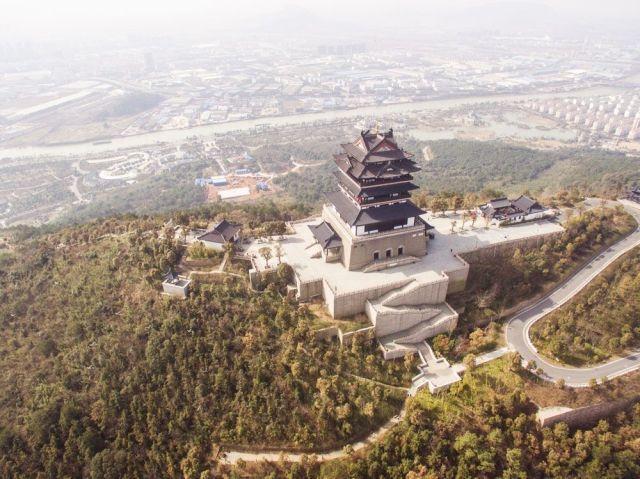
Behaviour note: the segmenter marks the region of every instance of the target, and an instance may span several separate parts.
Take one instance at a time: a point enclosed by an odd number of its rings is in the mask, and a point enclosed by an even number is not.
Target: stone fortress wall
[[[460,292],[466,288],[470,267],[483,261],[498,261],[511,255],[518,248],[526,250],[537,247],[561,234],[562,230],[547,228],[530,228],[524,236],[521,230],[511,234],[506,227],[504,233],[478,233],[483,236],[475,243],[462,237],[457,244],[446,237],[446,233],[438,232],[428,254],[436,255],[432,260],[430,256],[414,257],[409,255],[410,251],[403,251],[403,258],[394,257],[387,259],[382,245],[379,262],[370,263],[374,253],[367,252],[367,266],[356,272],[349,273],[339,264],[331,265],[315,257],[305,224],[292,227],[295,232],[291,239],[284,241],[285,255],[292,254],[297,295],[301,303],[322,296],[331,317],[343,318],[362,313],[366,314],[372,326],[365,328],[378,338],[385,358],[399,357],[413,353],[424,340],[437,334],[450,332],[457,326],[458,314],[446,303],[449,295]],[[411,237],[416,232],[409,230],[389,233],[388,238],[396,246],[406,246],[405,237]],[[384,237],[365,240],[376,250],[378,241],[386,241]],[[417,240],[423,250],[427,248],[427,238],[422,234]],[[342,226],[338,223],[334,231],[349,234],[348,242],[355,239],[350,232],[341,231]],[[258,265],[258,256],[252,260],[256,271],[265,264]],[[252,280],[259,275],[253,269],[249,276]],[[380,272],[388,267],[389,275]],[[509,240],[506,235],[513,235],[514,239]],[[335,332],[326,331],[331,337]]]
[[[405,295],[402,301],[406,304],[434,304],[445,301],[448,295],[459,292],[465,289],[470,267],[473,263],[505,255],[511,254],[517,249],[527,250],[541,246],[545,242],[552,240],[562,233],[550,234],[508,241],[477,249],[477,250],[456,255],[463,265],[459,268],[442,272],[443,280],[431,283],[425,283],[421,289],[416,290],[411,293],[419,299]],[[334,291],[328,283],[322,279],[318,279],[302,283],[296,275],[296,283],[299,301],[307,301],[315,297],[323,296],[332,317],[341,318],[364,312],[367,301],[377,299],[395,289],[401,288],[413,280],[409,279],[396,283],[391,283],[374,288],[369,288],[342,294],[338,291]],[[442,297],[442,282],[446,283],[446,294]],[[396,306],[401,305],[399,301]]]

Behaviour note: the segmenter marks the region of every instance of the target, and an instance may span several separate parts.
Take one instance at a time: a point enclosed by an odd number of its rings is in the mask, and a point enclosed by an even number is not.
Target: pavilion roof
[[[397,160],[410,159],[411,155],[399,147],[393,135],[393,130],[391,129],[386,132],[379,132],[370,130],[362,131],[360,135],[354,142],[342,144],[341,145],[346,155],[352,159],[360,163],[372,163],[393,161]]]
[[[324,249],[334,248],[342,246],[342,241],[340,238],[329,224],[323,221],[317,225],[310,225],[308,226],[316,240],[320,245]]]
[[[333,204],[343,220],[351,226],[364,225],[396,220],[406,218],[420,216],[426,212],[419,208],[409,201],[384,205],[360,208],[341,191],[336,191],[326,195],[329,201]]]

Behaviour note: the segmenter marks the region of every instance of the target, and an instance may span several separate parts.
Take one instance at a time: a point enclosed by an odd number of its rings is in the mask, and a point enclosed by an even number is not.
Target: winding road
[[[323,453],[298,453],[283,451],[261,452],[222,451],[221,464],[234,465],[241,461],[249,462],[262,461],[269,461],[274,462],[286,457],[286,462],[301,462],[304,457],[315,456],[316,460],[321,462],[338,459],[350,454],[343,448]],[[393,417],[377,430],[370,434],[366,439],[350,444],[351,451],[355,452],[375,442],[379,439],[394,426],[402,420],[406,411],[406,402],[399,414]]]
[[[509,320],[506,326],[506,338],[510,349],[518,351],[525,361],[534,360],[538,367],[542,369],[541,377],[550,381],[564,380],[566,385],[574,387],[583,387],[588,386],[590,380],[594,379],[599,381],[605,378],[610,379],[640,368],[640,350],[625,357],[591,367],[579,368],[566,367],[550,361],[540,354],[530,340],[529,330],[533,324],[571,299],[590,283],[593,279],[617,259],[635,247],[640,245],[640,226],[631,234],[613,245],[595,258],[558,286],[538,302],[521,311]],[[623,206],[640,224],[640,205],[636,207],[626,201]]]
[[[569,301],[614,261],[635,247],[640,245],[640,225],[635,231],[606,250],[588,263],[539,301],[521,311],[511,318],[506,326],[506,336],[508,348],[519,352],[526,361],[534,360],[542,372],[541,377],[549,381],[564,380],[566,385],[574,387],[586,387],[591,379],[601,380],[605,377],[610,379],[640,368],[640,351],[625,357],[592,367],[582,368],[571,368],[551,363],[539,354],[529,338],[530,327],[538,320]],[[342,448],[329,452],[314,454],[310,452],[305,454],[282,451],[252,451],[226,450],[221,453],[221,464],[234,465],[241,461],[277,461],[284,457],[288,462],[299,462],[306,456],[314,455],[319,462],[345,457],[349,453]],[[401,421],[405,414],[406,402],[399,415],[395,416],[364,440],[351,444],[353,451],[357,451],[379,440],[384,434]],[[640,223],[640,205],[636,206],[624,201],[623,206]],[[500,357],[506,352],[506,347],[486,354],[483,363]]]

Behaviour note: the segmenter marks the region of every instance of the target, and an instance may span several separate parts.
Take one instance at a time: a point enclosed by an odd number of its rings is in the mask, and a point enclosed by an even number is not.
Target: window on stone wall
[[[399,246],[401,247],[398,247],[398,256],[399,256],[403,255],[404,251],[404,247],[403,246]]]
[[[380,256],[378,251],[375,251],[373,255],[374,260],[379,260],[379,256]]]
[[[392,255],[392,251],[391,249],[387,249],[386,252],[386,258],[390,258]]]

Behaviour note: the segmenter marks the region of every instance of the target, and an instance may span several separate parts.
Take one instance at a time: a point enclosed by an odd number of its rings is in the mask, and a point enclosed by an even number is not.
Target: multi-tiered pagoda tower
[[[420,170],[409,154],[397,146],[391,129],[384,133],[369,130],[363,131],[354,142],[341,145],[343,153],[336,155],[338,190],[328,195],[328,201],[323,210],[323,222],[311,228],[315,238],[321,246],[326,261],[341,261],[348,270],[368,269],[373,270],[406,263],[426,254],[429,225],[421,219],[422,210],[410,201],[410,191],[418,187],[412,183],[412,173]]]

